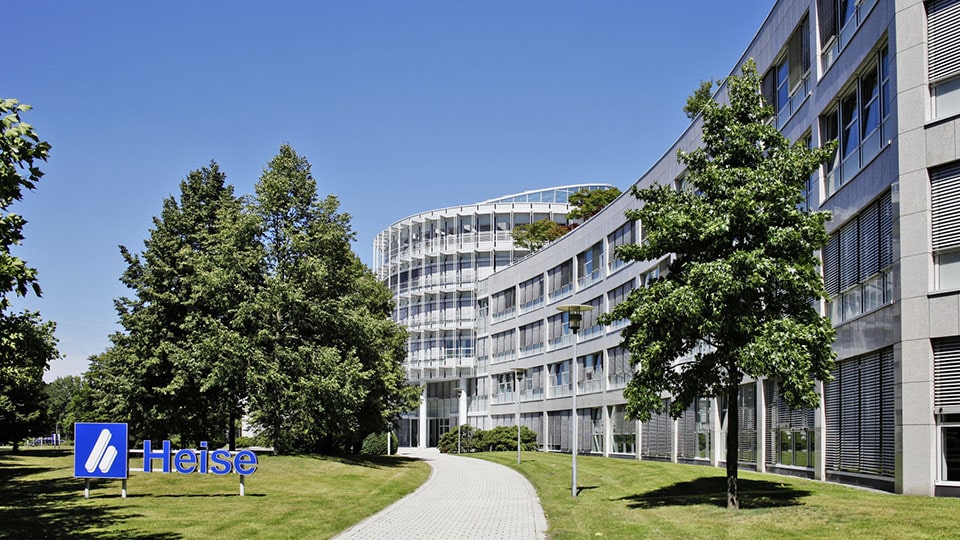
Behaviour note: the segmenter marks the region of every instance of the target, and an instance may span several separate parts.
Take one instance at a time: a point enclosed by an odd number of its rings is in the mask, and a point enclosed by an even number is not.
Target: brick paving
[[[443,539],[486,540],[499,539],[522,540],[540,540],[545,538],[546,519],[535,490],[523,476],[511,468],[481,460],[440,453],[435,449],[401,448],[399,453],[427,461],[432,469],[429,479],[414,492],[335,537],[339,540],[356,539]]]

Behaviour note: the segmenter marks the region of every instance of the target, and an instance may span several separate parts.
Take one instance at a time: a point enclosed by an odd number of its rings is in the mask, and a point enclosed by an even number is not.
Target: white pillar
[[[767,439],[768,435],[766,431],[766,416],[765,379],[756,381],[756,413],[757,423],[756,427],[757,439],[757,456],[756,463],[757,471],[762,473],[766,472],[765,465],[765,460]]]
[[[721,442],[725,441],[724,434],[720,420],[719,400],[715,397],[711,398],[711,437],[713,440],[710,451],[710,462],[712,466],[718,466],[721,458]],[[727,429],[731,429],[728,421]],[[729,411],[727,417],[729,420]],[[732,429],[736,429],[735,425]]]
[[[426,392],[427,388],[427,384],[424,380],[421,384],[422,390],[419,409],[418,442],[417,446],[420,448],[427,448],[427,437],[428,429]]]

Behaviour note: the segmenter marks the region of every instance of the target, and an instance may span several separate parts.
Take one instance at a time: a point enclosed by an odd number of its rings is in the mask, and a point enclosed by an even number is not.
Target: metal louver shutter
[[[738,417],[739,431],[738,444],[739,460],[746,462],[756,462],[757,441],[756,438],[756,383],[751,383],[742,386],[740,390],[740,408]]]
[[[859,257],[858,240],[858,229],[856,219],[841,228],[839,234],[840,240],[839,267],[840,271],[839,284],[839,288],[841,291],[857,283],[859,275],[859,268],[858,261]]]
[[[892,229],[893,213],[891,192],[887,191],[879,200],[879,258],[878,262],[880,269],[885,268],[893,264],[893,238]]]
[[[880,270],[879,261],[879,203],[875,202],[862,211],[858,217],[859,239],[859,253],[860,265],[858,281],[863,281]]]
[[[775,68],[771,68],[764,76],[761,81],[761,94],[766,104],[775,108],[780,104],[775,104]]]
[[[828,297],[832,297],[838,294],[840,289],[839,284],[839,233],[833,233],[822,251],[824,283]]]
[[[765,401],[764,405],[766,412],[764,426],[764,431],[767,439],[765,457],[765,463],[772,465],[776,463],[776,455],[778,451],[776,447],[777,416],[776,401],[777,386],[775,381],[769,380],[764,381],[765,388],[764,397]]]
[[[861,402],[859,392],[860,377],[859,370],[859,360],[851,359],[840,363],[840,405],[843,411],[840,423],[840,470],[859,472],[860,466],[859,456],[860,452],[860,408]]]
[[[946,79],[960,72],[960,0],[941,0],[927,3],[928,58],[929,80],[933,83]]]
[[[879,474],[882,468],[882,444],[881,434],[882,406],[880,354],[870,354],[860,359],[860,404],[861,408],[860,429],[860,472]]]
[[[882,448],[882,468],[881,475],[893,477],[895,473],[895,409],[894,386],[894,355],[892,347],[881,351],[881,364],[882,422],[881,426]]]
[[[825,465],[828,470],[840,470],[840,427],[843,413],[840,401],[841,374],[838,366],[832,372],[833,379],[825,384],[825,438],[826,448]]]
[[[931,172],[932,240],[933,251],[937,251],[960,245],[960,163]]]
[[[820,33],[820,40],[822,45],[825,45],[830,38],[837,34],[836,7],[836,0],[818,0],[817,5]]]
[[[935,339],[933,343],[934,361],[934,407],[960,407],[960,338]]]
[[[678,430],[678,457],[693,458],[696,456],[696,415],[693,404],[686,410],[677,422],[676,426]]]

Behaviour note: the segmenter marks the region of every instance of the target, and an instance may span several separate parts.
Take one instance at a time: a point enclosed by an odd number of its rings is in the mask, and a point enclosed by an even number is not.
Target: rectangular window
[[[571,360],[561,362],[548,365],[548,397],[563,397],[572,395],[572,388],[570,376]]]
[[[767,447],[766,463],[770,465],[781,465],[810,468],[814,467],[815,443],[815,411],[811,409],[791,409],[781,394],[779,384],[771,379],[764,382],[765,396]]]
[[[633,369],[630,364],[630,356],[628,351],[621,346],[618,346],[607,350],[607,362],[609,373],[609,379],[608,383],[611,388],[624,388],[632,377]]]
[[[827,70],[849,43],[856,31],[866,18],[877,2],[876,0],[817,0],[817,10],[822,50],[821,57],[823,71]]]
[[[548,273],[549,301],[553,302],[569,296],[573,293],[573,264],[571,260],[568,260],[549,270]]]
[[[948,166],[933,170],[930,174],[931,186],[931,215],[932,245],[936,266],[936,289],[947,289],[960,287],[960,163],[955,163]]]
[[[960,113],[960,0],[935,0],[926,3],[927,19],[928,75],[933,103],[933,118],[945,118]]]
[[[889,477],[894,476],[895,458],[895,437],[893,349],[885,349],[880,351],[838,362],[832,374],[834,379],[825,384],[826,444],[827,448],[826,465],[827,470],[851,472]]]
[[[536,322],[526,325],[520,327],[520,352],[521,356],[526,356],[542,352],[544,347],[543,321],[536,321]]]
[[[512,287],[496,293],[491,297],[491,316],[494,321],[505,318],[514,314],[516,310],[516,289]]]
[[[802,104],[809,92],[808,80],[810,64],[809,41],[809,19],[805,16],[789,39],[778,59],[768,71],[761,81],[761,90],[767,103],[773,107],[776,114],[777,128],[782,127],[791,116]]]
[[[613,445],[612,452],[618,454],[636,454],[636,422],[627,418],[626,410],[624,405],[617,405],[613,407],[611,417],[611,425],[613,437]]]
[[[635,231],[635,225],[633,221],[629,221],[608,236],[608,247],[610,255],[609,260],[609,270],[613,271],[623,266],[625,261],[616,256],[616,248],[625,245],[633,244],[636,242]]]
[[[642,424],[642,443],[641,452],[643,457],[671,458],[672,452],[672,434],[674,422],[667,411],[669,410],[669,399],[664,399],[661,411],[654,412],[651,416],[650,420]]]
[[[855,76],[848,90],[843,91],[836,105],[821,117],[821,141],[840,140],[834,159],[825,165],[825,171],[827,195],[832,194],[856,175],[885,145],[884,126],[890,114],[889,63],[888,45],[883,45],[876,54],[869,56],[859,75]]]
[[[519,285],[520,296],[519,305],[521,312],[535,308],[543,303],[543,276],[540,275],[523,282]]]
[[[879,307],[892,300],[892,210],[891,195],[888,191],[878,200],[868,206],[834,233],[822,251],[824,281],[829,300],[828,314],[835,325]]]
[[[578,286],[581,288],[585,287],[600,279],[601,273],[603,250],[602,242],[599,242],[577,256],[578,269]]]
[[[495,334],[491,338],[492,352],[493,362],[495,363],[513,360],[516,358],[516,338],[515,331],[512,329],[507,331]]]

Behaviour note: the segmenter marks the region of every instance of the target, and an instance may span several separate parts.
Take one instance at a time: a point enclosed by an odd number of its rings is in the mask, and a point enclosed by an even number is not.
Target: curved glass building
[[[478,373],[486,373],[486,365],[478,365],[476,343],[477,321],[477,283],[497,270],[501,270],[528,254],[528,250],[514,246],[511,233],[514,227],[548,219],[566,226],[569,195],[578,191],[613,187],[605,184],[580,184],[523,192],[469,205],[458,206],[418,213],[398,221],[377,235],[374,244],[374,269],[379,279],[390,287],[396,300],[395,320],[409,328],[407,366],[408,380],[424,387],[424,398],[420,410],[403,416],[400,431],[401,445],[435,446],[439,437],[452,427],[467,422],[467,405],[471,402],[477,415],[471,423],[483,425],[487,409],[466,398],[486,393],[486,386],[476,384]]]

